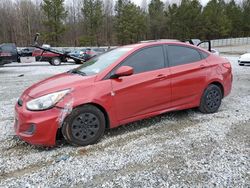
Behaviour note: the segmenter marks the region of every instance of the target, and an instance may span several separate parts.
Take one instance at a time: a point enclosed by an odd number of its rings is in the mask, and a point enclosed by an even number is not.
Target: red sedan
[[[221,104],[222,98],[226,96],[230,93],[232,84],[232,71],[230,63],[224,58],[214,55],[207,51],[195,46],[180,42],[162,42],[150,42],[124,46],[118,48],[92,59],[81,66],[68,72],[51,77],[36,84],[27,89],[19,99],[15,107],[16,114],[15,129],[17,135],[22,139],[31,144],[51,146],[55,145],[58,135],[62,135],[70,143],[74,145],[87,145],[96,143],[104,134],[105,129],[109,128],[113,128],[127,123],[172,111],[198,107],[201,112],[206,113],[213,113],[217,111]]]

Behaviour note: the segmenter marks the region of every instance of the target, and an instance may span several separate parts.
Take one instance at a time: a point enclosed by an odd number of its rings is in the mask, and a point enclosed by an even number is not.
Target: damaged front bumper
[[[15,119],[14,128],[17,136],[21,138],[23,140],[31,144],[37,145],[50,146],[54,146],[56,143],[56,136],[58,128],[60,128],[60,122],[58,121],[58,117],[59,117],[61,113],[61,109],[56,107],[53,108],[48,110],[42,111],[30,111],[26,109],[25,105],[21,106],[17,104],[15,107]]]

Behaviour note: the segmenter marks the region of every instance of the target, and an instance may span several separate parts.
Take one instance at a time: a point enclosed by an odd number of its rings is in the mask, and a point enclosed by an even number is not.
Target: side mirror
[[[124,76],[129,76],[133,74],[133,72],[134,72],[132,67],[128,66],[122,66],[118,68],[115,72],[115,74],[111,75],[110,79],[111,78],[118,78]]]

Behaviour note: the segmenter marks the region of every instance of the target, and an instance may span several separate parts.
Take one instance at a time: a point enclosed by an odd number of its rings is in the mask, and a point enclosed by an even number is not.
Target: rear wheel
[[[217,112],[221,104],[222,98],[223,97],[222,94],[221,88],[216,85],[212,84],[207,87],[207,88],[204,92],[202,97],[201,100],[200,104],[199,109],[202,113],[212,113]]]
[[[92,105],[84,105],[86,106],[79,107],[74,109],[68,117],[66,117],[65,121],[64,121],[62,129],[62,133],[67,142],[68,142],[73,145],[82,146],[93,144],[99,141],[103,135],[105,130],[106,125],[105,124],[105,117],[101,110],[100,110],[96,107]]]
[[[55,57],[51,59],[50,64],[55,66],[59,66],[61,63],[61,59],[57,57]]]

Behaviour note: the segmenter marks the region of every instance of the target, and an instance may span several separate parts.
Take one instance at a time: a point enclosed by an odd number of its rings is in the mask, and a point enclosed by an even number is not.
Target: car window
[[[87,75],[94,75],[104,70],[105,69],[120,58],[134,48],[123,47],[121,47],[114,50],[95,57],[86,62],[75,70],[82,72],[83,72]]]
[[[97,49],[93,49],[94,51],[99,52],[104,52],[106,50],[99,48],[95,48]]]
[[[144,49],[143,49],[127,58],[121,65],[122,66],[129,66],[133,67],[134,71],[135,74],[154,70],[160,69],[165,67],[164,62],[164,52],[162,46],[154,46],[156,47],[152,47]]]
[[[15,51],[15,50],[13,45],[3,45],[1,46],[2,50],[2,51],[7,52],[11,52]]]
[[[201,54],[204,59],[208,57],[209,55],[207,53],[203,52],[201,52]]]
[[[175,66],[182,65],[190,63],[199,61],[201,60],[201,56],[199,52],[196,50],[190,47],[180,46],[174,45],[170,45],[168,46],[167,47],[168,57],[170,66]]]

